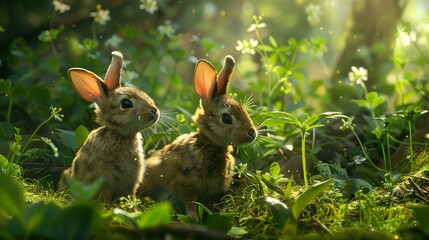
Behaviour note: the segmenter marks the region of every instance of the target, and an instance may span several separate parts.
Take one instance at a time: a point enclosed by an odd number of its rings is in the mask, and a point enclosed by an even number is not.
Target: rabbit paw
[[[199,219],[198,215],[196,211],[189,211],[191,212],[187,212],[186,215],[190,218],[196,223],[199,223]]]

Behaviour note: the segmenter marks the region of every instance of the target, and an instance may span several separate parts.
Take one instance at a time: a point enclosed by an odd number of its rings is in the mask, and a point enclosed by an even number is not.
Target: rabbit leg
[[[60,179],[57,186],[57,190],[63,190],[67,189],[68,184],[72,176],[72,168],[67,168],[69,169],[65,169],[61,175]]]
[[[105,201],[109,202],[113,200],[112,197],[111,191],[110,190],[108,186],[104,185],[101,190],[99,194],[99,198],[101,201]]]
[[[199,221],[197,204],[195,202],[187,201],[185,202],[186,214],[186,215],[196,222],[197,224]]]

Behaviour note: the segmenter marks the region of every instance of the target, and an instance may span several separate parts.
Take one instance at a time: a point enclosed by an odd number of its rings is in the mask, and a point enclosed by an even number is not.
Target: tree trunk
[[[375,90],[380,93],[389,94],[394,90],[386,82],[386,75],[393,67],[393,63],[391,59],[393,54],[397,24],[401,18],[406,2],[402,0],[385,0],[381,1],[373,0],[354,0],[352,4],[352,10],[351,23],[348,32],[345,47],[338,60],[337,65],[331,78],[331,90],[332,102],[339,106],[342,111],[356,114],[357,108],[356,104],[350,102],[350,99],[357,98],[359,93],[354,89],[344,84],[344,80],[347,79],[348,75],[352,66],[363,67],[368,70],[368,80],[366,84],[368,91]],[[343,83],[339,83],[340,79]]]

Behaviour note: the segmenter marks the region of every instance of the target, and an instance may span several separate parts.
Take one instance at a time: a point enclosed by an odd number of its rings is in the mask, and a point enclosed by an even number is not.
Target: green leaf
[[[171,220],[172,210],[171,205],[167,202],[162,202],[157,204],[137,219],[137,222],[140,229],[166,225],[170,224]]]
[[[91,234],[103,226],[101,217],[97,210],[97,205],[93,202],[80,202],[74,203],[65,208],[59,206],[53,202],[46,202],[41,201],[27,206],[24,214],[23,221],[18,222],[15,218],[8,222],[6,229],[17,239],[30,239],[34,238],[47,239],[62,239],[66,236],[67,239],[89,239]]]
[[[322,124],[316,124],[314,125],[313,125],[307,128],[307,131],[313,129],[325,126]]]
[[[325,118],[330,118],[347,117],[341,114],[343,113],[339,112],[322,112],[324,113],[320,113],[312,117],[311,117],[304,121],[303,125],[308,127],[316,123]]]
[[[99,44],[100,43],[96,40],[94,40],[87,38],[86,37],[83,41],[83,45],[81,46],[84,50],[89,51],[91,51],[95,49]]]
[[[47,43],[53,42],[57,39],[58,35],[59,34],[61,30],[59,29],[49,29],[51,30],[45,30],[43,31],[38,35],[38,39],[42,42]]]
[[[55,239],[59,239],[65,236],[71,239],[89,239],[93,233],[100,229],[104,226],[102,218],[97,209],[97,205],[91,201],[86,201],[82,202],[77,202],[69,206],[64,209],[60,209],[61,213],[59,219],[52,219],[56,222],[51,225],[55,232]],[[41,228],[45,228],[46,223],[41,226]]]
[[[213,39],[207,38],[201,38],[200,41],[200,43],[203,48],[206,52],[209,52],[217,48],[218,46],[217,41],[216,43]]]
[[[291,114],[286,112],[281,112],[277,111],[275,112],[263,112],[262,114],[269,117],[278,118],[287,118],[292,119],[298,121],[298,120],[295,116]]]
[[[12,84],[11,80],[9,79],[0,79],[0,94],[10,95],[11,94]]]
[[[297,198],[292,207],[292,213],[294,220],[298,220],[301,213],[305,206],[306,206],[313,200],[318,196],[331,184],[333,180],[329,179],[325,181],[314,185],[308,189],[303,193],[299,196]]]
[[[367,100],[357,99],[352,99],[351,101],[355,103],[360,107],[364,107],[370,109],[370,104]]]
[[[75,151],[78,147],[76,143],[77,142],[76,140],[75,133],[72,131],[68,131],[60,129],[57,129],[56,135],[57,134],[61,142],[64,146],[69,148]]]
[[[382,134],[385,132],[380,129],[374,129],[376,130],[372,130],[371,133],[374,133],[372,134],[376,135],[377,139],[382,139],[380,138],[384,135]]]
[[[274,37],[270,36],[269,35],[269,40],[271,44],[275,49],[276,47],[277,49],[278,45]]]
[[[215,230],[225,233],[226,233],[232,228],[233,222],[237,214],[232,212],[223,213],[217,212],[209,215],[208,217],[205,225],[209,228]]]
[[[288,202],[289,201],[292,199],[292,189],[293,175],[291,175],[291,176],[286,187],[284,191],[285,198]]]
[[[269,197],[265,197],[265,202],[269,208],[273,216],[273,221],[278,224],[279,229],[283,229],[288,222],[292,220],[293,220],[291,212],[289,208],[288,208],[286,204],[275,198]]]
[[[237,227],[233,226],[228,232],[227,234],[233,236],[243,236],[249,233],[244,229],[239,227]]]
[[[412,207],[412,209],[414,213],[415,219],[417,220],[420,230],[421,230],[427,235],[429,235],[429,217],[428,219],[429,213],[429,207],[427,206],[419,206],[417,207]]]
[[[279,176],[280,172],[280,166],[278,162],[273,162],[270,166],[270,174],[272,177],[273,178],[277,178]]]
[[[130,214],[122,209],[118,208],[114,208],[116,209],[113,209],[113,213],[112,217],[118,218],[114,220],[120,220],[121,222],[122,223],[131,226],[131,228],[136,229],[138,228],[137,222],[134,219]]]
[[[7,170],[9,163],[8,159],[4,156],[0,154],[0,170],[2,173],[6,173],[7,171]]]
[[[378,93],[376,92],[369,92],[366,96],[367,101],[370,103],[370,109],[374,109],[385,102],[385,96],[378,96]]]
[[[70,193],[74,198],[79,199],[86,200],[90,200],[96,197],[103,185],[105,180],[106,179],[102,176],[90,184],[86,184],[75,180],[69,182],[69,187]]]
[[[0,172],[0,213],[5,213],[11,216],[17,217],[22,220],[23,216],[24,208],[24,202],[23,191],[20,185],[12,178]]]
[[[87,128],[85,126],[81,125],[75,130],[75,140],[78,148],[79,148],[83,145],[87,138],[89,134],[89,132]]]
[[[22,170],[20,166],[21,165],[19,165],[15,163],[10,163],[7,170],[7,175],[12,176],[12,177],[21,175]]]
[[[177,214],[177,216],[180,222],[186,224],[196,224],[196,223],[193,219],[186,215],[181,214]]]
[[[265,120],[260,124],[263,126],[282,126],[284,124],[289,124],[296,125],[296,122],[292,120],[285,118],[270,118]]]
[[[266,186],[270,189],[274,191],[283,196],[284,194],[283,190],[279,187],[268,180],[262,176],[261,180],[262,180],[263,184],[264,182]]]
[[[259,45],[255,48],[257,48],[262,51],[267,52],[272,52],[274,49],[272,47],[265,45]]]

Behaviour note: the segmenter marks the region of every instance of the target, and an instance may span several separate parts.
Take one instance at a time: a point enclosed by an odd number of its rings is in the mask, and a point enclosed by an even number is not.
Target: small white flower
[[[56,120],[61,122],[63,117],[64,117],[64,114],[61,114],[62,108],[58,108],[51,105],[50,110],[51,108],[51,116],[52,114],[55,120],[56,118]]]
[[[167,20],[164,25],[161,25],[157,27],[158,31],[161,36],[166,36],[170,38],[174,35],[175,31],[175,30],[171,24],[171,22]]]
[[[157,1],[158,0],[140,0],[141,3],[139,7],[140,7],[141,10],[144,10],[149,13],[152,14],[156,11],[158,10]]]
[[[305,11],[307,15],[307,20],[312,26],[316,25],[320,23],[321,19],[320,19],[323,14],[322,10],[320,5],[310,3],[310,4],[305,7]]]
[[[105,41],[105,45],[108,46],[112,47],[113,48],[118,48],[119,44],[123,42],[123,39],[119,37],[116,35],[112,35],[110,38]]]
[[[235,47],[237,51],[243,51],[244,48],[244,41],[242,41],[238,40],[237,42],[237,46]],[[245,52],[241,52],[243,53]]]
[[[348,74],[349,80],[353,83],[355,83],[359,85],[365,83],[363,82],[368,80],[368,72],[365,68],[361,67],[358,68],[352,65],[351,70]]]
[[[111,11],[102,9],[101,5],[99,3],[96,8],[96,12],[91,12],[90,15],[92,17],[94,17],[94,22],[98,23],[101,25],[105,25],[111,19],[110,16],[110,12]]]
[[[253,55],[256,53],[255,49],[259,42],[258,40],[250,39],[249,41],[245,40],[241,41],[237,41],[237,46],[235,47],[237,51],[241,51],[242,54],[244,54],[248,53],[252,55]]]
[[[70,6],[65,4],[60,1],[56,0],[54,0],[52,3],[54,6],[55,11],[58,11],[59,13],[63,13],[70,10]]]
[[[399,40],[402,46],[405,47],[409,46],[411,43],[416,41],[417,39],[415,32],[411,31],[411,32],[400,31],[399,36]]]
[[[250,38],[249,43],[251,46],[252,48],[253,46],[253,48],[257,46],[259,42],[258,40],[251,39]]]
[[[266,27],[266,23],[256,23],[258,24],[254,23],[256,24],[251,24],[249,28],[248,27],[247,32],[252,32],[256,30],[257,29],[263,28]]]

